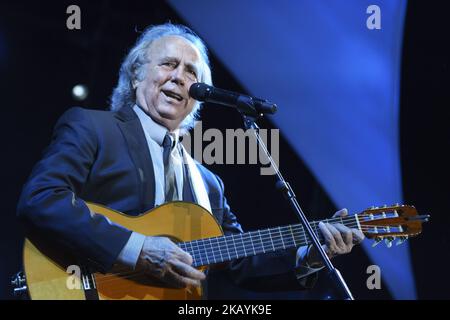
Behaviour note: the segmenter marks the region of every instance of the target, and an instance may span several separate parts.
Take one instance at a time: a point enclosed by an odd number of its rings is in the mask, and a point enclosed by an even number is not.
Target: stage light
[[[88,95],[88,90],[86,86],[81,84],[77,84],[79,85],[75,85],[72,90],[72,95],[75,100],[82,101],[86,99]]]

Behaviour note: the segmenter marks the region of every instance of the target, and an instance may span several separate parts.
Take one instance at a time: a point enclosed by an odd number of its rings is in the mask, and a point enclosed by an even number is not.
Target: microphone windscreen
[[[211,87],[203,83],[195,83],[193,84],[192,84],[189,90],[189,95],[196,100],[200,101],[204,101],[207,98],[208,88]]]

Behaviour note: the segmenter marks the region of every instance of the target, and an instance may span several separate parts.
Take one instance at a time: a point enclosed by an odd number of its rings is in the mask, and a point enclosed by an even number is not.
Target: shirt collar
[[[174,146],[179,142],[179,135],[180,131],[179,129],[169,132],[167,128],[157,123],[148,115],[137,105],[134,105],[133,108],[139,119],[145,132],[149,135],[150,138],[156,142],[161,146],[163,145],[163,141],[166,134],[169,133],[174,141],[175,141]]]

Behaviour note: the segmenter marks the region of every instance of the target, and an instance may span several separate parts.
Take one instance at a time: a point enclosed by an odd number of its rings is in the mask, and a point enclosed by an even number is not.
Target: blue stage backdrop
[[[170,0],[171,5],[206,41],[211,50],[251,94],[269,99],[279,104],[279,111],[273,119],[338,207],[347,207],[350,212],[358,212],[372,205],[402,203],[402,191],[399,152],[399,82],[403,28],[406,0],[331,0],[325,1],[309,0],[247,1]],[[390,250],[381,244],[373,249],[367,247],[372,244],[366,241],[365,247],[373,263],[380,266],[383,279],[393,296],[398,299],[415,299],[416,293],[408,246],[393,246]],[[366,11],[371,4],[380,7],[381,29],[370,30],[365,23],[371,14]],[[281,170],[284,159],[280,159]]]

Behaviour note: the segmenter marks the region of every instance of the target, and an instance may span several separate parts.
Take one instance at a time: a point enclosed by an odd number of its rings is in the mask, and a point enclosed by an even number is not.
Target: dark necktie
[[[183,183],[182,200],[187,202],[196,203],[197,203],[197,201],[193,190],[192,183],[190,176],[189,169],[188,165],[185,163],[183,163]],[[184,149],[180,148],[180,153],[182,158],[184,159],[183,150]]]
[[[163,141],[163,158],[164,164],[165,186],[165,201],[168,202],[175,200],[179,200],[178,197],[177,187],[173,160],[171,155],[173,148],[173,141],[170,135],[167,133]]]

